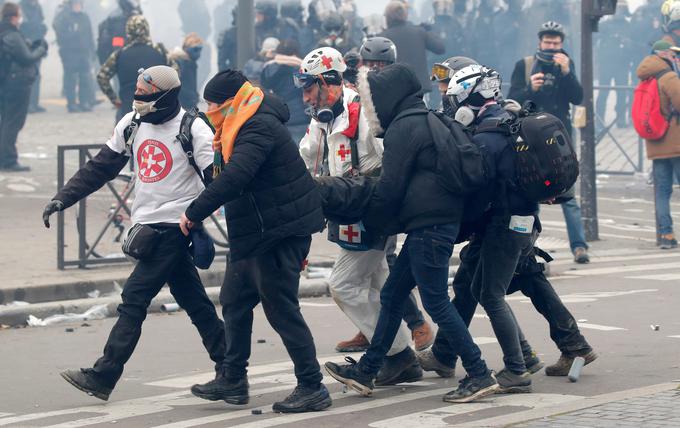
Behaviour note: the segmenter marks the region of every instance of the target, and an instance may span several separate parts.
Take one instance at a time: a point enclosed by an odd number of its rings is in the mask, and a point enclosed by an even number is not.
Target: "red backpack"
[[[662,114],[658,82],[664,74],[671,72],[671,70],[664,70],[656,75],[640,82],[634,92],[634,96],[632,106],[632,118],[633,124],[638,134],[643,138],[647,140],[654,141],[662,139],[668,130],[669,126],[669,119]]]

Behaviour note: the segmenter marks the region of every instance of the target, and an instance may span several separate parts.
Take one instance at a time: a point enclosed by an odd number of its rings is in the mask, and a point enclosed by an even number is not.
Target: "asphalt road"
[[[468,422],[483,424],[483,419],[537,407],[680,379],[680,320],[677,316],[680,252],[668,252],[620,245],[616,248],[597,251],[591,265],[575,267],[566,257],[558,257],[552,270],[560,275],[552,281],[560,295],[579,321],[583,332],[601,357],[585,369],[578,383],[570,383],[566,378],[549,378],[541,372],[533,376],[534,394],[496,396],[479,404],[449,405],[442,403],[441,394],[455,387],[455,383],[429,375],[420,383],[379,389],[370,400],[351,392],[343,393],[340,385],[325,377],[335,401],[330,411],[300,416],[271,414],[271,404],[289,393],[295,382],[281,341],[267,324],[261,310],[257,311],[253,340],[264,339],[265,343],[254,345],[251,366],[251,404],[242,408],[202,401],[189,395],[188,386],[211,377],[211,363],[202,350],[198,336],[184,313],[149,315],[139,345],[110,401],[105,404],[72,388],[57,375],[60,370],[91,365],[98,356],[113,320],[92,321],[88,327],[77,324],[0,331],[0,377],[3,386],[0,392],[0,426],[126,426],[240,426],[259,427],[284,425],[337,427],[438,426]],[[355,329],[329,298],[303,300],[303,311],[312,329],[321,361],[343,359],[333,349],[336,341],[353,336]],[[552,363],[560,356],[548,336],[547,325],[522,295],[514,295],[509,299],[527,336],[545,363]],[[502,369],[501,355],[487,319],[479,311],[470,328],[491,368]],[[263,409],[263,415],[251,415],[251,409]],[[659,325],[659,331],[652,330],[651,325]],[[465,374],[459,368],[457,378]]]

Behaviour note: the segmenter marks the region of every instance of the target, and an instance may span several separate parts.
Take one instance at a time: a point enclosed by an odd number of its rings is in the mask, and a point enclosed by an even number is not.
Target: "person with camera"
[[[46,42],[42,39],[30,44],[20,32],[19,28],[22,18],[21,8],[15,3],[8,2],[3,5],[1,10],[2,18],[0,25],[0,44],[2,48],[0,52],[0,170],[5,171],[18,172],[29,171],[30,167],[18,163],[18,155],[16,147],[18,135],[25,124],[29,108],[32,86],[39,74],[38,64],[47,54],[48,47]]]
[[[139,73],[134,98],[134,111],[128,114],[116,125],[113,135],[96,156],[81,168],[44,208],[43,219],[46,227],[50,228],[49,217],[54,213],[68,208],[114,179],[132,160],[136,174],[135,187],[136,195],[132,205],[132,225],[123,245],[123,252],[138,260],[122,291],[122,302],[117,309],[119,316],[109,335],[102,355],[91,368],[64,371],[60,375],[77,389],[103,400],[108,400],[139,340],[148,305],[166,283],[177,302],[186,312],[198,331],[217,372],[221,371],[226,348],[224,327],[201,282],[196,267],[207,268],[214,257],[214,246],[205,232],[196,227],[189,238],[179,228],[179,216],[203,190],[212,175],[212,148],[213,132],[206,122],[184,112],[178,98],[181,84],[177,71],[167,66],[155,66]]]
[[[539,111],[550,113],[561,120],[570,135],[572,134],[571,116],[570,112],[571,106],[580,104],[583,99],[583,89],[576,76],[574,63],[563,48],[566,35],[564,28],[559,22],[549,21],[541,25],[538,33],[539,45],[535,54],[519,60],[515,65],[511,80],[511,87],[507,98],[514,100],[521,104],[531,100]],[[581,216],[581,210],[576,200],[572,198],[561,204],[567,226],[567,230],[571,249],[576,263],[589,263],[588,248]]]

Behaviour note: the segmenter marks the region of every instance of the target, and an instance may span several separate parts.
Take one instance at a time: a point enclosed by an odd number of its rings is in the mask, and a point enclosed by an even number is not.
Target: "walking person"
[[[281,338],[292,361],[298,384],[289,396],[273,405],[274,412],[293,413],[324,410],[332,405],[331,397],[323,383],[313,338],[301,313],[298,298],[300,275],[311,246],[311,235],[321,231],[324,226],[320,195],[285,125],[289,117],[288,109],[276,96],[256,88],[239,71],[227,70],[213,77],[204,88],[204,99],[209,103],[207,115],[216,129],[214,167],[216,176],[212,184],[190,205],[182,216],[180,225],[185,233],[224,204],[229,233],[230,249],[229,265],[220,294],[226,331],[227,348],[222,370],[213,381],[190,388],[194,395],[212,401],[223,400],[231,404],[245,404],[249,402],[247,367],[251,354],[253,311],[260,301],[268,321]]]
[[[299,74],[295,74],[295,82],[303,91],[304,102],[309,108],[312,118],[306,134],[300,144],[300,152],[308,168],[314,176],[352,177],[380,175],[383,144],[371,134],[365,114],[359,102],[358,94],[344,85],[343,74],[347,67],[340,52],[330,47],[314,49],[303,59]],[[363,338],[369,342],[373,336],[380,310],[380,290],[387,279],[388,269],[385,250],[387,237],[366,232],[362,224],[340,225],[334,222],[328,222],[328,239],[341,247],[339,255],[335,262],[329,281],[330,294],[340,308],[360,331]],[[375,382],[380,386],[421,380],[423,371],[418,367],[415,354],[410,345],[410,334],[403,323],[387,354],[384,364]],[[348,347],[348,343],[341,342],[335,348],[340,352]],[[348,342],[352,343],[358,341],[356,337]]]
[[[572,133],[570,106],[580,104],[583,99],[583,90],[576,75],[574,63],[563,48],[566,35],[563,25],[554,21],[548,21],[541,25],[538,33],[539,45],[536,54],[517,61],[513,72],[508,97],[522,105],[528,101],[533,102],[538,110],[552,114],[562,121],[571,136]],[[580,207],[574,197],[561,204],[566,224],[570,247],[576,263],[583,264],[590,262]]]
[[[47,55],[47,45],[44,40],[30,44],[19,31],[19,25],[22,17],[20,8],[16,3],[6,2],[1,9],[2,20],[0,24],[0,45],[4,46],[0,54],[0,171],[21,172],[29,171],[30,167],[18,163],[18,154],[16,146],[19,133],[25,124],[29,108],[32,85],[39,74],[38,67],[40,60]]]
[[[21,0],[19,4],[23,15],[23,20],[18,29],[31,44],[36,43],[40,44],[44,40],[48,30],[45,21],[42,7],[39,0]],[[29,108],[29,113],[42,113],[47,110],[39,104],[40,98],[41,75],[40,70],[42,60],[37,65],[38,73],[32,87]]]
[[[202,54],[204,46],[204,40],[196,33],[190,33],[185,37],[181,47],[175,48],[170,54],[170,59],[178,64],[182,86],[179,96],[180,103],[182,107],[188,110],[197,107],[200,100],[198,92],[198,61]]]
[[[448,278],[449,262],[459,230],[463,211],[463,197],[449,191],[438,178],[440,173],[436,165],[437,152],[428,121],[428,112],[422,99],[422,89],[419,79],[409,67],[396,63],[378,72],[359,72],[358,85],[362,103],[375,136],[385,138],[382,171],[363,221],[366,229],[391,234],[406,232],[407,238],[381,292],[381,311],[370,346],[359,362],[348,358],[349,364],[326,363],[325,367],[332,377],[368,397],[374,390],[374,381],[401,325],[404,304],[413,288],[417,285],[424,307],[444,335],[459,352],[468,375],[460,383],[458,388],[442,397],[447,402],[469,402],[494,393],[498,388],[498,384],[482,358],[481,353],[448,295]]]
[[[193,164],[182,145],[177,140],[185,114],[179,103],[180,81],[176,70],[166,66],[157,66],[144,70],[138,77],[134,99],[134,112],[128,113],[116,126],[112,137],[94,158],[77,172],[46,206],[43,215],[45,226],[49,227],[49,215],[68,208],[114,179],[132,159],[136,167],[136,195],[133,202],[131,219],[134,226],[126,239],[123,249],[128,254],[137,256],[138,261],[122,290],[122,302],[118,307],[118,318],[111,331],[101,356],[91,368],[64,371],[60,375],[76,388],[103,400],[108,400],[140,338],[142,326],[150,303],[166,283],[177,302],[186,312],[200,334],[204,346],[219,373],[223,363],[225,352],[224,324],[218,317],[214,306],[207,295],[199,277],[195,264],[200,264],[190,253],[190,243],[193,239],[184,235],[179,228],[179,217],[204,188],[204,179],[209,182],[212,172],[212,129],[201,120],[194,120],[190,128],[193,150]],[[197,226],[192,234],[204,236]]]

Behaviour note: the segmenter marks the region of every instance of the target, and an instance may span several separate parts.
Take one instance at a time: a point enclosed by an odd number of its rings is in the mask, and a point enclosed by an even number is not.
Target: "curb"
[[[52,315],[72,313],[81,314],[96,305],[107,305],[108,318],[117,316],[116,309],[121,302],[121,296],[110,296],[95,298],[84,298],[41,303],[11,307],[0,311],[0,325],[17,326],[26,326],[29,315],[43,319]],[[299,297],[305,298],[329,295],[328,284],[325,279],[306,279],[302,278],[300,282]],[[148,313],[160,313],[162,305],[176,303],[169,290],[163,289],[152,301],[148,309]],[[213,304],[219,305],[220,286],[206,286],[206,292]]]
[[[11,288],[0,290],[0,305],[6,304],[17,301],[27,302],[33,304],[68,300],[87,299],[89,293],[97,291],[102,295],[118,292],[127,279],[129,272],[122,274],[114,274],[106,279],[84,280],[61,283]],[[225,268],[223,263],[219,263],[219,266],[205,271],[199,270],[199,274],[205,287],[218,287],[222,284]],[[334,260],[319,259],[310,261],[310,267],[323,268],[332,268]]]

